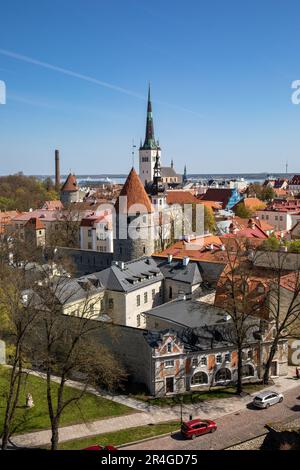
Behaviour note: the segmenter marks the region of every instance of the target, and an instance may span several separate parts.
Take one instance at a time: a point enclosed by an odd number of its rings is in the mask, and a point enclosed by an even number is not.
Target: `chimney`
[[[172,254],[168,254],[168,263],[171,264],[172,263],[173,255]]]
[[[181,291],[178,292],[177,300],[181,300],[184,301],[186,300],[186,296],[185,292]]]
[[[56,191],[59,191],[60,189],[60,163],[59,154],[59,150],[55,150],[55,185]]]
[[[185,266],[185,267],[189,264],[190,258],[188,256],[184,256],[183,259],[183,266]]]

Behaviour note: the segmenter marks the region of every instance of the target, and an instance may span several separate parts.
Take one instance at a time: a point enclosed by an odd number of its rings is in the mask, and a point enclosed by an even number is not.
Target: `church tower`
[[[151,99],[150,90],[150,86],[149,84],[147,109],[146,130],[144,144],[140,146],[139,153],[139,175],[143,185],[146,186],[153,181],[154,173],[154,166],[155,166],[157,151],[160,158],[161,150],[157,141],[155,141]]]
[[[166,191],[164,186],[162,182],[161,172],[161,168],[159,152],[157,149],[157,153],[155,159],[154,171],[153,182],[151,186],[149,186],[149,194],[151,198],[152,203],[156,211],[161,211],[165,208],[166,204]]]
[[[145,256],[151,256],[154,251],[154,209],[142,183],[134,168],[132,168],[115,204],[116,222],[116,233],[114,241],[114,260],[127,262]]]
[[[184,172],[182,182],[183,180],[183,184],[185,184],[187,181],[188,180],[187,175],[187,168],[185,164],[184,168]]]

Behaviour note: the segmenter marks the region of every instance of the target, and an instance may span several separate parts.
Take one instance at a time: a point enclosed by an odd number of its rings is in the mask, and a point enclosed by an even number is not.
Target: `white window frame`
[[[202,367],[207,366],[207,358],[206,356],[202,356],[200,360],[200,364]]]
[[[175,366],[175,362],[173,358],[172,361],[170,358],[169,360],[165,360],[164,363],[164,368],[173,368]],[[171,363],[173,364],[168,364],[167,366],[167,363]]]
[[[224,356],[224,360],[226,364],[231,363],[231,352],[226,352]],[[229,355],[229,360],[227,360],[227,356]]]
[[[222,364],[223,358],[222,359],[222,355],[223,354],[219,353],[215,355],[216,364]],[[218,362],[218,358],[221,358],[220,362],[219,360]]]

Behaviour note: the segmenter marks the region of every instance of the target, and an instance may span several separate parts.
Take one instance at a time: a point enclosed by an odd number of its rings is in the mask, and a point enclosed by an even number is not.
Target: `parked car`
[[[81,450],[88,450],[105,451],[117,451],[118,449],[113,446],[110,445],[106,446],[97,445],[93,445],[83,449]]]
[[[284,397],[282,393],[280,393],[273,391],[265,391],[255,396],[253,400],[253,404],[255,407],[262,408],[268,408],[272,405],[282,402]]]
[[[217,427],[216,423],[214,421],[206,419],[195,419],[187,422],[183,422],[181,426],[181,432],[184,437],[189,439],[193,439],[197,437],[198,436],[216,431]]]

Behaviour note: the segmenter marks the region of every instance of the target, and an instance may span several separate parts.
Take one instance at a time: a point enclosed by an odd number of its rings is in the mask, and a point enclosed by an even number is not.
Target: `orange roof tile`
[[[177,204],[181,205],[184,204],[198,204],[202,203],[192,192],[185,190],[169,190],[171,191],[167,191],[167,203],[168,205]]]
[[[31,228],[35,229],[36,230],[40,230],[45,229],[45,225],[43,224],[41,220],[35,217],[31,217],[26,223],[25,226]]]
[[[238,204],[243,203],[247,209],[251,209],[255,210],[259,208],[264,208],[266,207],[266,203],[255,197],[247,197],[249,198],[245,198]]]
[[[221,202],[211,201],[201,200],[200,202],[205,206],[211,208],[213,210],[221,210],[222,208],[222,204]]]
[[[61,201],[59,200],[51,200],[49,201],[45,201],[43,205],[43,208],[49,210],[61,210],[63,207],[63,205]]]
[[[75,175],[70,173],[67,178],[61,189],[61,191],[78,191],[79,187],[78,188],[76,177]]]
[[[123,187],[115,204],[115,209],[118,214],[121,211],[126,212],[125,204],[120,204],[120,196],[127,196],[127,213],[135,215],[137,212],[144,213],[152,213],[154,210],[150,200],[141,181],[134,168],[132,168]]]

